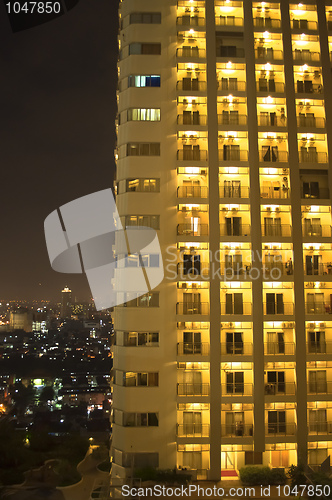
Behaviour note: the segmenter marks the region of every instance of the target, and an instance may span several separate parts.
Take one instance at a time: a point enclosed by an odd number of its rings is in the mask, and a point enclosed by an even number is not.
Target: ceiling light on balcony
[[[269,39],[270,37],[270,33],[267,31],[266,30],[263,34],[264,39]]]
[[[228,63],[227,61],[226,68],[228,69],[232,69],[232,63],[230,60]]]
[[[266,97],[265,100],[266,104],[272,104],[274,103],[274,99],[270,96]]]

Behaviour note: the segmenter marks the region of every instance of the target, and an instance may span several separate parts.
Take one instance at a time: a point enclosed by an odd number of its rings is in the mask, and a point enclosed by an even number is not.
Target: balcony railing
[[[325,128],[325,118],[321,117],[297,116],[297,123],[298,127],[321,128]]]
[[[282,435],[287,436],[294,436],[295,434],[296,428],[296,424],[292,423],[289,423],[278,422],[274,423],[270,423],[266,424],[265,429],[266,435],[269,436],[274,435],[278,436]]]
[[[206,57],[206,53],[205,49],[201,49],[197,47],[185,46],[184,47],[178,48],[176,52],[177,57],[181,58],[204,58]]]
[[[261,196],[262,198],[281,199],[286,199],[290,197],[290,189],[287,187],[262,186],[260,192],[261,190]]]
[[[305,151],[303,151],[299,150],[299,161],[302,163],[327,163],[328,161],[328,157],[326,152]]]
[[[309,276],[328,275],[332,275],[332,263],[325,264],[323,263],[313,263],[309,264],[304,265],[304,274]]]
[[[248,151],[244,150],[236,149],[233,150],[225,148],[223,149],[219,149],[218,154],[219,152],[219,160],[224,161],[247,161],[248,159]]]
[[[177,123],[180,125],[194,125],[205,126],[207,123],[207,116],[205,115],[201,115],[199,114],[194,112],[193,114],[183,115],[178,115],[177,119]]]
[[[286,302],[278,303],[270,302],[265,302],[264,305],[264,314],[269,315],[293,315],[294,313],[294,305],[295,304]]]
[[[245,115],[240,115],[236,113],[225,113],[221,114],[218,114],[218,124],[221,125],[246,125],[247,123],[247,116]]]
[[[286,151],[281,151],[271,148],[272,149],[264,150],[260,150],[260,161],[263,162],[287,162],[288,160],[288,152]]]
[[[244,48],[238,48],[240,47],[221,45],[223,46],[217,47],[217,51],[216,55],[217,57],[228,58],[244,58],[245,56],[245,52]]]
[[[228,279],[230,279],[238,277],[248,277],[250,272],[251,267],[250,263],[245,264],[241,262],[242,263],[236,263],[236,262],[232,264],[227,262],[220,262],[220,269],[222,274]]]
[[[200,277],[207,277],[209,274],[209,263],[199,261],[201,262],[197,263],[190,268],[185,267],[184,263],[182,262],[178,263],[177,267],[178,277],[181,280],[191,280]]]
[[[328,422],[310,422],[308,426],[308,433],[311,434],[332,434],[332,424]]]
[[[331,314],[332,310],[331,309],[331,303],[329,302],[320,302],[318,303],[306,302],[306,314],[310,315],[311,314],[319,315],[326,314]]]
[[[182,26],[205,26],[205,19],[204,17],[196,16],[184,15],[177,18],[177,25]]]
[[[253,424],[245,424],[241,422],[236,422],[238,423],[222,425],[221,427],[222,437],[249,437],[253,436]]]
[[[302,185],[301,192],[301,197],[304,199],[308,199],[312,200],[317,199],[330,199],[329,188],[324,188],[318,187],[318,188],[317,192],[313,193],[308,192],[304,192],[303,187]]]
[[[296,92],[300,94],[308,94],[312,93],[319,94],[323,93],[323,88],[322,84],[314,83],[310,80],[303,80],[305,81],[298,80],[296,83]]]
[[[271,115],[258,115],[258,124],[259,126],[278,127],[286,127],[287,123],[287,120],[285,116],[277,116],[273,114]]]
[[[177,233],[178,235],[199,236],[207,236],[209,231],[208,230],[208,224],[190,224],[181,223],[183,224],[178,224],[177,229]]]
[[[224,355],[252,355],[252,350],[253,348],[252,343],[242,342],[227,342],[221,344],[221,354]]]
[[[220,225],[220,235],[223,236],[238,236],[236,237],[243,236],[249,236],[250,234],[250,225],[248,224],[242,224],[238,226],[234,226],[223,223],[221,224]]]
[[[318,381],[316,382],[308,382],[307,386],[307,390],[308,394],[331,394],[332,388],[332,382],[324,381]]]
[[[178,383],[177,386],[177,392],[178,396],[209,396],[210,392],[210,385],[207,383]]]
[[[199,302],[201,303],[193,302],[178,302],[176,306],[176,311],[178,315],[208,315],[209,313],[209,303],[207,302]]]
[[[177,344],[177,354],[183,356],[181,355],[196,356],[208,356],[210,352],[210,347],[209,343],[195,342],[189,343],[185,343],[181,342]]]
[[[251,315],[252,311],[252,303],[250,302],[243,302],[238,304],[230,303],[221,303],[221,314],[224,315]]]
[[[264,387],[264,391],[265,395],[269,396],[282,395],[295,395],[296,386],[295,382],[279,382],[274,383],[266,383]]]
[[[309,50],[303,50],[295,49],[293,52],[293,57],[294,61],[309,62],[316,62],[320,61],[320,53],[318,52],[312,52]]]
[[[224,383],[222,386],[222,394],[225,396],[238,396],[236,395],[251,396],[252,394],[252,388],[253,384],[249,383]]]
[[[255,17],[254,20],[254,26],[258,27],[271,28],[280,28],[281,26],[281,20],[279,19],[273,19],[269,17]]]
[[[264,354],[267,355],[294,355],[295,351],[295,346],[294,342],[289,343],[285,342],[278,342],[272,343],[267,342],[269,343],[264,343]]]
[[[257,47],[255,50],[255,56],[258,60],[260,58],[272,60],[282,60],[283,58],[283,52],[279,50],[276,50],[272,48],[264,47]]]
[[[321,341],[311,342],[307,342],[307,353],[310,354],[331,354],[332,352],[332,342],[328,341],[323,341],[319,340]]]
[[[219,189],[219,197],[222,198],[249,198],[249,188],[248,186],[244,186],[240,185],[242,186],[220,186]]]
[[[308,225],[303,225],[303,237],[331,237],[331,226],[329,225],[312,224]]]
[[[186,79],[182,80],[177,81],[177,90],[184,91],[200,91],[198,92],[206,91],[207,87],[207,82],[202,80],[194,79]]]
[[[317,30],[317,22],[315,21],[309,21],[305,19],[297,19],[299,20],[293,19],[295,20],[291,20],[291,25],[292,29],[309,30]]]
[[[282,82],[276,82],[273,80],[260,79],[260,80],[256,82],[257,87],[257,91],[261,92],[280,93],[284,93],[284,83]]]
[[[207,161],[207,150],[193,149],[191,150],[178,150],[177,153],[177,160],[186,161]]]
[[[275,280],[280,278],[281,276],[292,275],[293,275],[293,266],[290,262],[283,263],[279,261],[274,263],[264,264],[263,267],[263,274],[265,278],[270,279],[270,278]]]
[[[218,82],[218,90],[221,91],[245,91],[246,89],[246,82],[244,81],[238,81],[237,79],[233,78],[224,78]]]
[[[205,186],[179,186],[177,190],[177,194],[178,198],[207,198],[208,196],[208,188]]]
[[[292,233],[291,226],[288,224],[273,224],[269,225],[262,225],[262,236],[267,237],[290,237]]]
[[[208,424],[193,423],[190,423],[186,424],[177,424],[177,437],[209,437],[210,431],[210,425]]]
[[[239,17],[231,16],[216,16],[215,20],[216,26],[243,26],[243,18]]]

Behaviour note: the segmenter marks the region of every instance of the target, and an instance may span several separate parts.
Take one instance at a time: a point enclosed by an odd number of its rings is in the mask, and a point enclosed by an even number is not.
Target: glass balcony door
[[[183,417],[184,431],[185,435],[194,435],[196,434],[201,435],[202,433],[202,416],[201,412],[191,411],[184,411],[183,413]]]
[[[197,331],[193,332],[183,332],[183,350],[184,354],[201,354],[202,347],[201,340],[201,332],[195,332]]]
[[[309,410],[309,432],[327,432],[327,413],[326,409],[317,409],[313,410]]]
[[[232,255],[228,254],[226,255],[225,256],[225,272],[226,276],[232,276],[234,275],[239,276],[242,272],[243,266],[242,259],[242,255],[240,254]]]
[[[268,433],[276,434],[281,433],[286,433],[286,412],[284,411],[269,411],[268,414]]]
[[[244,432],[244,412],[226,412],[225,421],[226,419],[226,435],[230,435],[243,436]]]
[[[306,273],[308,275],[318,275],[321,267],[322,255],[306,255],[305,259]]]
[[[315,371],[309,371],[309,392],[318,393],[325,393],[327,392],[327,388],[326,371],[324,370],[317,370]]]
[[[285,349],[284,332],[267,332],[267,354],[283,354],[285,353]]]
[[[326,351],[325,336],[325,331],[309,331],[308,334],[308,352],[311,353],[325,353]]]
[[[283,294],[277,293],[266,293],[266,314],[284,314],[284,309]]]
[[[226,314],[243,314],[243,294],[241,293],[234,293],[232,294],[226,293]]]
[[[227,354],[242,354],[243,352],[243,332],[226,332],[226,350]]]
[[[183,296],[183,314],[200,314],[201,312],[201,294],[199,293],[184,293]]]
[[[244,392],[244,372],[230,372],[226,374],[226,390],[227,394],[239,393],[243,394]]]
[[[307,313],[310,314],[323,314],[325,311],[324,297],[324,293],[307,293]]]
[[[202,393],[202,373],[198,371],[194,371],[193,370],[189,371],[185,371],[184,374],[185,394],[188,395],[201,395]]]

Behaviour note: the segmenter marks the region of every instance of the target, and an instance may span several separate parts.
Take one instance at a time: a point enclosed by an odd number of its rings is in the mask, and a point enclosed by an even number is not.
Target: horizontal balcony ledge
[[[176,433],[177,437],[186,438],[205,438],[209,437],[210,433],[210,425],[208,424],[193,423],[190,423],[186,424],[177,424],[177,426]]]
[[[253,437],[253,433],[254,429],[253,424],[244,424],[240,422],[237,424],[232,424],[228,425],[222,424],[221,427],[221,434],[222,438],[233,437]]]
[[[190,383],[178,383],[177,386],[177,395],[179,396],[200,397],[204,396],[205,397],[210,395],[210,384],[204,383],[200,384]]]

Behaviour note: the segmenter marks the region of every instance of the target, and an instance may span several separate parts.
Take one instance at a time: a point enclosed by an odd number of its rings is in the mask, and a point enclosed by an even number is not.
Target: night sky
[[[43,224],[48,214],[60,206],[77,198],[113,185],[115,132],[114,123],[116,104],[117,19],[117,0],[81,0],[77,6],[65,15],[41,26],[14,34],[12,33],[3,3],[0,4],[0,123],[1,130],[0,149],[1,195],[0,225],[1,229],[0,270],[0,299],[19,300],[45,299],[59,301],[61,289],[66,285],[70,286],[74,296],[81,300],[87,300],[91,296],[85,275],[59,274],[51,269],[45,244]]]

